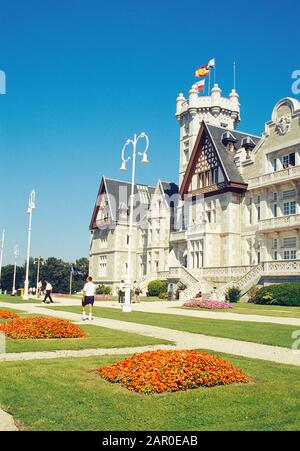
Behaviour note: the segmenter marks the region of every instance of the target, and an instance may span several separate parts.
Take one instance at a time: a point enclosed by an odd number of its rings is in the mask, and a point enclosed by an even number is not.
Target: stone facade
[[[247,283],[254,280],[257,276],[274,277],[278,266],[278,276],[287,277],[284,267],[294,261],[297,268],[300,255],[300,102],[287,97],[278,102],[261,137],[235,130],[241,118],[238,94],[233,89],[228,98],[222,97],[221,89],[215,84],[209,96],[199,96],[194,85],[191,89],[187,100],[181,93],[176,100],[176,117],[180,126],[179,161],[179,185],[158,181],[154,188],[136,185],[137,211],[143,206],[143,213],[135,220],[133,244],[133,279],[145,283],[152,278],[176,279],[196,287],[205,282],[221,288],[227,282],[241,280],[247,273]],[[92,276],[96,281],[112,285],[115,289],[126,274],[128,222],[128,193],[122,200],[119,194],[113,212],[108,198],[115,190],[126,186],[125,182],[111,181],[103,177],[90,227],[92,235],[90,259]],[[296,269],[290,276],[299,276]],[[273,267],[266,264],[274,261]]]

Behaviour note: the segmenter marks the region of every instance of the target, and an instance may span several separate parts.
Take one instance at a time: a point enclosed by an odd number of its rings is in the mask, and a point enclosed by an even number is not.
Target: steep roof
[[[170,207],[170,201],[172,200],[172,196],[173,196],[179,193],[179,189],[178,185],[172,182],[170,182],[160,181],[162,188],[164,192],[166,201],[169,207]],[[174,200],[173,198],[173,202],[174,204]]]
[[[112,218],[113,221],[119,221],[119,207],[124,205],[129,208],[131,189],[131,183],[124,181],[112,179],[109,179],[103,176],[101,180],[99,189],[90,224],[90,229],[95,228],[95,223],[99,209],[100,195],[105,192],[108,198],[109,205]],[[149,207],[151,199],[156,188],[143,184],[135,183],[134,190],[135,199],[134,208],[138,209],[142,206],[145,210]]]
[[[228,150],[222,139],[223,134],[228,130],[222,127],[218,127],[210,124],[205,124],[210,136],[213,143],[218,152],[221,161],[223,165],[229,181],[237,182],[242,183],[246,183],[237,168],[234,162],[234,153]],[[241,132],[234,130],[229,130],[230,134],[234,137],[236,141],[234,145],[236,150],[242,148],[242,142],[243,138],[250,137],[255,145],[259,142],[261,138],[257,136],[247,133]]]
[[[243,178],[238,169],[234,161],[235,154],[228,149],[223,139],[224,132],[225,133],[231,134],[234,147],[237,150],[242,147],[242,140],[249,137],[251,142],[255,147],[261,138],[254,135],[234,130],[229,130],[225,128],[212,125],[203,121],[200,128],[183,180],[180,188],[180,192],[182,196],[186,193],[191,179],[192,169],[202,142],[205,136],[206,135],[210,140],[225,174],[227,184],[237,184],[241,186],[246,186],[247,182]]]

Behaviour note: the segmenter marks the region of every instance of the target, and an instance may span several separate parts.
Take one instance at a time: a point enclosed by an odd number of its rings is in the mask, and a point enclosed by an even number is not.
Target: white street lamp
[[[2,293],[1,280],[2,270],[3,254],[4,247],[5,235],[5,231],[3,228],[1,242],[0,260],[0,294]]]
[[[126,169],[126,163],[132,158],[132,178],[131,185],[130,208],[130,220],[129,224],[128,247],[127,276],[125,286],[125,300],[123,306],[122,305],[123,312],[132,312],[130,295],[131,291],[131,260],[132,248],[133,226],[133,216],[134,196],[135,178],[136,150],[137,144],[140,139],[146,139],[146,147],[144,152],[138,152],[138,155],[142,156],[142,164],[148,164],[147,152],[149,145],[149,140],[147,135],[143,131],[138,137],[135,133],[133,140],[129,139],[128,138],[122,150],[122,164],[120,170],[125,173]],[[133,153],[131,157],[125,158],[125,149],[129,144],[133,144]]]
[[[18,245],[15,245],[14,248],[14,252],[13,250],[14,256],[14,269],[13,280],[12,295],[14,296],[16,293],[15,282],[16,284],[16,275],[17,263],[17,259],[19,255],[19,249]]]
[[[29,279],[29,269],[30,249],[31,234],[32,214],[34,208],[35,210],[35,192],[36,191],[32,190],[29,197],[28,207],[27,212],[29,215],[29,223],[28,234],[27,251],[26,272],[24,287],[24,291],[23,300],[28,300],[29,296],[28,297]]]

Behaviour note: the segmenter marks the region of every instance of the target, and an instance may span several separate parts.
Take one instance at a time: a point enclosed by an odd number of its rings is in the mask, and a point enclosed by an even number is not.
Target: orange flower
[[[0,331],[4,332],[9,337],[15,339],[22,339],[61,338],[81,338],[85,337],[84,331],[78,326],[68,321],[55,318],[34,317],[32,318],[16,319],[0,326]]]
[[[14,319],[19,318],[19,315],[11,311],[4,310],[0,310],[0,318],[3,319]]]
[[[159,350],[157,351],[150,351],[130,356],[124,360],[98,370],[99,374],[105,379],[113,383],[119,383],[125,386],[129,389],[142,393],[153,393],[172,392],[205,386],[209,387],[217,385],[231,384],[236,382],[245,383],[250,380],[243,372],[237,369],[227,361],[223,360],[216,356],[205,353],[192,350],[182,351],[174,350],[166,351]]]

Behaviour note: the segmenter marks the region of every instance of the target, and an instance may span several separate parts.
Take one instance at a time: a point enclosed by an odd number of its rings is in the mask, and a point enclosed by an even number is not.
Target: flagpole
[[[236,88],[236,62],[234,61],[233,73],[234,85],[234,91]]]
[[[214,84],[216,84],[216,58],[215,60],[214,75]]]
[[[210,81],[211,74],[211,70],[209,70],[209,76],[208,91],[208,97],[210,94],[210,85],[211,79]]]

